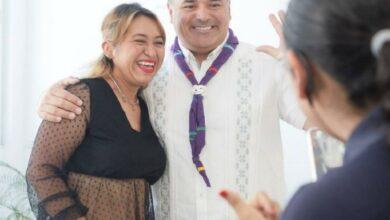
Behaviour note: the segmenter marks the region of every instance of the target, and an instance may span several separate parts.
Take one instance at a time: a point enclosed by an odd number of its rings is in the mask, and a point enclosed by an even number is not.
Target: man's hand
[[[255,49],[259,52],[263,52],[266,53],[279,60],[282,59],[285,53],[285,43],[283,33],[283,25],[285,17],[285,12],[281,10],[281,11],[278,12],[278,17],[274,14],[269,15],[269,19],[271,23],[279,37],[280,41],[279,42],[279,47],[277,48],[267,45],[260,46]]]
[[[65,90],[67,86],[75,84],[79,82],[79,79],[73,77],[69,77],[62,80],[52,86],[45,94],[42,100],[38,110],[38,114],[42,119],[54,122],[61,122],[62,118],[73,119],[76,117],[76,114],[81,114],[82,109],[80,107],[82,104],[82,100]]]
[[[234,209],[237,215],[239,220],[278,220],[279,211],[279,207],[277,203],[273,201],[264,193],[258,193],[248,204],[236,193],[229,191],[224,190],[219,193]]]

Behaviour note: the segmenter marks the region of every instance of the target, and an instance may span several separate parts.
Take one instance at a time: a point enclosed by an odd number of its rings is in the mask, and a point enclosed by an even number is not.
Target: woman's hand
[[[87,218],[85,217],[81,217],[77,218],[77,220],[87,220]]]
[[[243,200],[238,194],[227,190],[224,190],[219,193],[234,209],[237,215],[239,220],[277,220],[280,212],[279,205],[268,197],[265,193],[257,193],[255,197],[248,203]]]

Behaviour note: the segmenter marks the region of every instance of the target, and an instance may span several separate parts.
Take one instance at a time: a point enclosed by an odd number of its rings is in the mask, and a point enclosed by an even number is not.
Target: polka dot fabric
[[[101,220],[116,219],[153,219],[153,215],[147,213],[153,213],[151,204],[152,204],[149,185],[144,179],[129,179],[123,180],[91,176],[77,173],[69,172],[65,170],[66,164],[69,159],[85,137],[90,115],[90,92],[88,87],[84,82],[68,88],[69,91],[83,100],[82,113],[73,120],[64,119],[59,123],[43,121],[38,131],[32,151],[27,171],[27,178],[29,197],[32,208],[38,219],[76,219],[84,215],[88,220],[93,219]]]
[[[151,204],[151,195],[149,195],[150,189],[149,184],[143,179],[131,179],[127,180],[113,179],[109,179],[100,177],[96,177],[80,174],[70,173],[68,182],[69,186],[76,189],[81,201],[81,203],[88,207],[87,219],[107,220],[134,219],[140,220],[147,219],[153,219],[153,212]]]

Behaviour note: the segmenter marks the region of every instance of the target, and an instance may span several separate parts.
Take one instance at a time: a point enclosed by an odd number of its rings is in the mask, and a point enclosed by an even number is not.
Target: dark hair
[[[371,39],[379,31],[390,27],[390,0],[291,0],[287,11],[284,29],[284,33],[287,46],[295,52],[303,63],[309,75],[308,86],[306,90],[309,100],[314,89],[312,65],[316,65],[324,70],[345,88],[352,104],[359,108],[364,108],[377,103],[381,104],[386,119],[390,122],[390,41],[386,42],[376,58],[371,51]]]

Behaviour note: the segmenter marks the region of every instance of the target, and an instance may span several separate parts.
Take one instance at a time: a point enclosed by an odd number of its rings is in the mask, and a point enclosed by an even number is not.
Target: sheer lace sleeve
[[[83,100],[82,114],[77,116],[74,120],[63,119],[60,123],[56,123],[45,121],[42,122],[39,128],[32,151],[27,171],[27,177],[29,196],[30,202],[33,210],[39,219],[74,219],[81,216],[86,216],[87,208],[81,204],[77,194],[68,187],[67,182],[67,174],[64,170],[66,163],[75,150],[83,140],[86,131],[90,113],[90,94],[88,86],[84,83],[80,83],[67,89]]]

